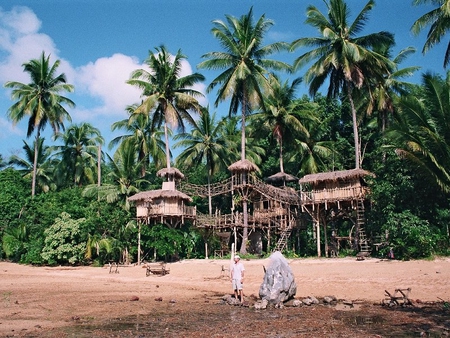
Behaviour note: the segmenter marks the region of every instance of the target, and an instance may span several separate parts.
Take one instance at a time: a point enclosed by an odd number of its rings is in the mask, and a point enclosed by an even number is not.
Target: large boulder
[[[295,296],[297,288],[292,270],[283,255],[278,250],[270,255],[270,263],[265,272],[264,278],[259,291],[259,295],[262,300],[266,300],[269,304],[279,305],[287,301]]]

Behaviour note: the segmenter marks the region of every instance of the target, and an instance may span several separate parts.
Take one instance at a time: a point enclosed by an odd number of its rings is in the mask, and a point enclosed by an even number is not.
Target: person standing
[[[235,297],[237,301],[239,296],[241,304],[244,304],[243,287],[243,282],[245,268],[241,261],[240,263],[240,258],[237,254],[234,257],[234,264],[232,264],[231,273],[231,279]]]

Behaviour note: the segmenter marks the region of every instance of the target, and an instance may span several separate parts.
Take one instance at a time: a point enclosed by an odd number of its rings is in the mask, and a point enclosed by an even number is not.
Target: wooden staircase
[[[278,251],[282,252],[285,248],[288,240],[292,232],[294,221],[293,219],[290,219],[287,225],[282,231],[273,251]],[[276,225],[280,228],[282,226],[279,224]],[[279,222],[273,221],[277,224]]]
[[[365,221],[365,214],[364,201],[362,200],[358,200],[357,207],[357,220],[356,218],[358,232],[357,237],[358,235],[358,241],[360,253],[370,253],[371,249],[364,229]]]

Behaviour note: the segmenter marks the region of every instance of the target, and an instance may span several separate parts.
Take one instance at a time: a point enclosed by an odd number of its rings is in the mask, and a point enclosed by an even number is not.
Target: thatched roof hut
[[[184,179],[185,177],[183,173],[178,169],[173,167],[169,167],[171,168],[164,168],[158,171],[157,174],[158,177],[166,178],[167,181],[171,181],[175,179]]]
[[[299,180],[298,178],[290,174],[288,174],[283,172],[279,172],[277,173],[272,175],[266,178],[266,182],[273,184],[283,184],[287,182],[295,182]]]
[[[334,201],[351,201],[358,200],[365,197],[368,192],[368,187],[364,180],[365,177],[375,175],[370,172],[362,169],[353,169],[351,170],[347,170],[319,173],[306,175],[298,181],[302,187],[303,185],[302,198],[303,203],[326,203]]]
[[[131,201],[146,201],[150,202],[154,200],[161,199],[168,199],[173,198],[187,201],[192,202],[192,198],[189,196],[177,190],[169,190],[157,189],[159,190],[144,191],[136,194],[128,198],[130,202]]]
[[[231,172],[247,172],[260,171],[258,167],[253,163],[250,161],[246,159],[244,160],[240,160],[230,165],[228,168]]]
[[[375,176],[374,174],[368,171],[361,169],[352,169],[350,170],[346,170],[327,172],[306,175],[299,180],[299,184],[308,183],[315,183],[329,181],[335,182],[341,180],[353,180],[357,178],[363,178],[367,176]]]

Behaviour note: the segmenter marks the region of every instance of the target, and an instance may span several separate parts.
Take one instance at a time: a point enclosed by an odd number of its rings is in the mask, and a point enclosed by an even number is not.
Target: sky
[[[68,82],[76,87],[74,93],[64,94],[76,103],[76,107],[68,109],[74,123],[87,122],[100,130],[107,146],[113,138],[125,132],[111,132],[111,124],[127,118],[126,107],[140,101],[140,90],[126,83],[133,70],[144,68],[144,60],[162,44],[174,55],[179,49],[187,58],[183,65],[183,76],[198,71],[206,77],[206,81],[195,88],[206,95],[200,102],[210,107],[219,117],[228,114],[229,101],[215,107],[216,90],[206,94],[206,87],[220,72],[196,69],[205,53],[222,50],[219,43],[211,34],[212,20],[225,20],[225,15],[240,16],[246,14],[252,6],[255,20],[262,15],[274,22],[266,36],[265,44],[281,41],[291,42],[297,38],[318,36],[318,32],[305,23],[307,6],[311,4],[326,12],[323,0],[97,0],[8,0],[0,3],[0,153],[5,160],[14,154],[24,158],[23,141],[32,144],[34,137],[26,138],[27,118],[15,126],[7,117],[8,108],[15,102],[10,99],[11,91],[2,87],[6,81],[30,82],[28,74],[23,72],[23,63],[39,58],[43,50],[51,56],[51,64],[60,59],[58,74],[65,73]],[[448,39],[443,39],[440,44],[423,56],[421,52],[428,28],[418,36],[412,35],[410,28],[415,20],[433,8],[428,5],[412,6],[412,0],[376,0],[376,6],[371,12],[364,34],[385,31],[394,32],[396,41],[395,54],[405,47],[414,46],[418,51],[405,61],[402,66],[422,66],[421,70],[411,78],[411,82],[419,83],[421,74],[427,71],[444,75],[443,59]],[[275,54],[271,58],[292,63],[304,50],[298,50],[292,53]],[[347,0],[351,11],[352,21],[367,2],[362,0]],[[52,145],[51,128],[47,126],[43,135],[47,145]],[[289,76],[290,80],[302,76],[305,70],[301,70]],[[302,84],[299,89],[299,96],[307,93],[307,86]]]

